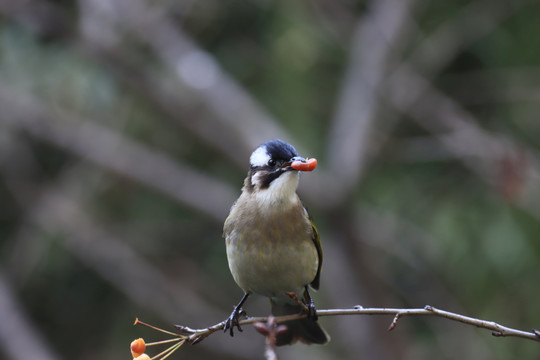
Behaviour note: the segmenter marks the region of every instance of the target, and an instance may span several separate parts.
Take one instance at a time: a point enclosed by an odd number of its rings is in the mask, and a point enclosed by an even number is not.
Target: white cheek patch
[[[254,167],[267,165],[268,161],[270,160],[270,156],[267,154],[266,149],[265,147],[258,147],[252,154],[250,158],[250,164]]]

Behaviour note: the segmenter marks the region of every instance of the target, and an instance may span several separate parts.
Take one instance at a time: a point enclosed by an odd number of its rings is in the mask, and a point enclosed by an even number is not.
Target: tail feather
[[[284,322],[283,325],[287,326],[287,330],[279,333],[276,339],[276,345],[278,346],[295,344],[293,343],[300,341],[306,344],[325,344],[329,342],[330,338],[324,329],[319,325],[317,321],[311,318],[305,318],[301,319]],[[302,308],[300,305],[287,303],[283,304],[277,304],[271,300],[272,314],[276,316],[295,314],[302,313]]]

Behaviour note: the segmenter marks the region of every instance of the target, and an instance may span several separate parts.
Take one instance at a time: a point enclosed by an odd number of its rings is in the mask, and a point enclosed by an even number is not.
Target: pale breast
[[[288,210],[264,215],[257,211],[246,211],[246,207],[237,204],[232,210],[234,221],[228,219],[225,225],[224,232],[226,240],[228,260],[232,275],[239,286],[246,291],[271,297],[280,296],[286,292],[293,292],[298,293],[315,278],[318,266],[318,253],[312,239],[313,231],[310,223],[301,204],[292,207]]]

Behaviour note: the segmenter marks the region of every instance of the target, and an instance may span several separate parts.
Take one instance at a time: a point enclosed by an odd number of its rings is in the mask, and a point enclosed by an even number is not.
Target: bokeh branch
[[[323,199],[327,203],[331,201],[339,202],[350,192],[364,171],[368,158],[368,154],[373,143],[373,124],[376,120],[380,102],[379,98],[389,61],[396,56],[395,51],[401,48],[398,43],[402,42],[409,13],[414,2],[413,0],[400,1],[390,0],[384,0],[371,3],[372,7],[363,19],[359,20],[355,29],[350,51],[349,62],[338,104],[332,125],[332,133],[329,144],[330,169],[332,173],[340,172],[340,186],[329,186],[331,192]],[[343,162],[349,166],[343,167]]]
[[[174,318],[178,316],[189,318],[194,322],[203,317],[220,318],[221,311],[201,294],[191,287],[185,277],[195,277],[188,261],[182,265],[184,275],[179,279],[169,277],[159,266],[149,261],[126,239],[98,225],[83,212],[82,207],[86,202],[84,193],[89,187],[82,187],[78,180],[85,177],[90,172],[84,166],[80,165],[65,172],[55,185],[41,190],[39,198],[34,201],[28,211],[27,225],[32,225],[53,236],[59,236],[63,239],[62,246],[81,262],[140,306],[159,315],[163,318]],[[206,351],[233,355],[237,358],[249,358],[250,346],[246,347],[241,350],[236,350],[226,341],[219,341]],[[32,247],[38,246],[35,239],[30,239]],[[188,309],[183,305],[187,303],[191,304]]]
[[[218,220],[223,219],[234,199],[234,192],[233,188],[190,167],[174,161],[167,155],[148,148],[91,120],[82,120],[66,112],[52,111],[28,95],[14,93],[0,86],[0,103],[7,110],[0,121],[13,129],[26,132],[39,139],[52,144],[103,167],[147,185]]]
[[[266,140],[265,134],[272,133],[279,137],[290,137],[287,133],[271,115],[267,113],[249,93],[224,71],[214,57],[196,44],[170,17],[165,11],[140,0],[133,1],[117,0],[110,2],[110,6],[94,0],[81,0],[82,8],[92,9],[102,21],[109,22],[113,28],[117,26],[128,33],[135,35],[137,39],[144,41],[181,84],[188,90],[187,95],[191,102],[196,102],[212,110],[212,116],[199,119],[194,123],[203,122],[206,126],[195,126],[196,130],[202,134],[212,130],[212,123],[221,122],[227,126],[222,127],[226,132],[223,136],[236,136],[237,144],[231,143],[231,148],[227,149],[222,143],[215,141],[216,145],[220,145],[222,150],[226,152],[236,149],[236,154],[246,152]],[[186,118],[186,123],[195,121]],[[186,102],[179,97],[178,101]]]
[[[30,359],[51,360],[55,360],[59,359],[58,355],[54,353],[53,349],[45,342],[43,336],[37,330],[20,305],[20,300],[16,296],[11,285],[5,278],[3,271],[0,271],[0,312],[2,316],[0,323],[0,347],[10,359],[17,360]]]

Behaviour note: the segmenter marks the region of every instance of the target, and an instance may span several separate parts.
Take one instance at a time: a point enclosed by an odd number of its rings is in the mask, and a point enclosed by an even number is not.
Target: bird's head
[[[244,184],[244,191],[253,194],[263,202],[282,202],[283,200],[295,198],[299,177],[299,171],[310,171],[314,169],[316,165],[316,159],[307,160],[299,156],[295,148],[291,145],[281,140],[274,139],[259,145],[251,155],[250,160],[250,169]]]

